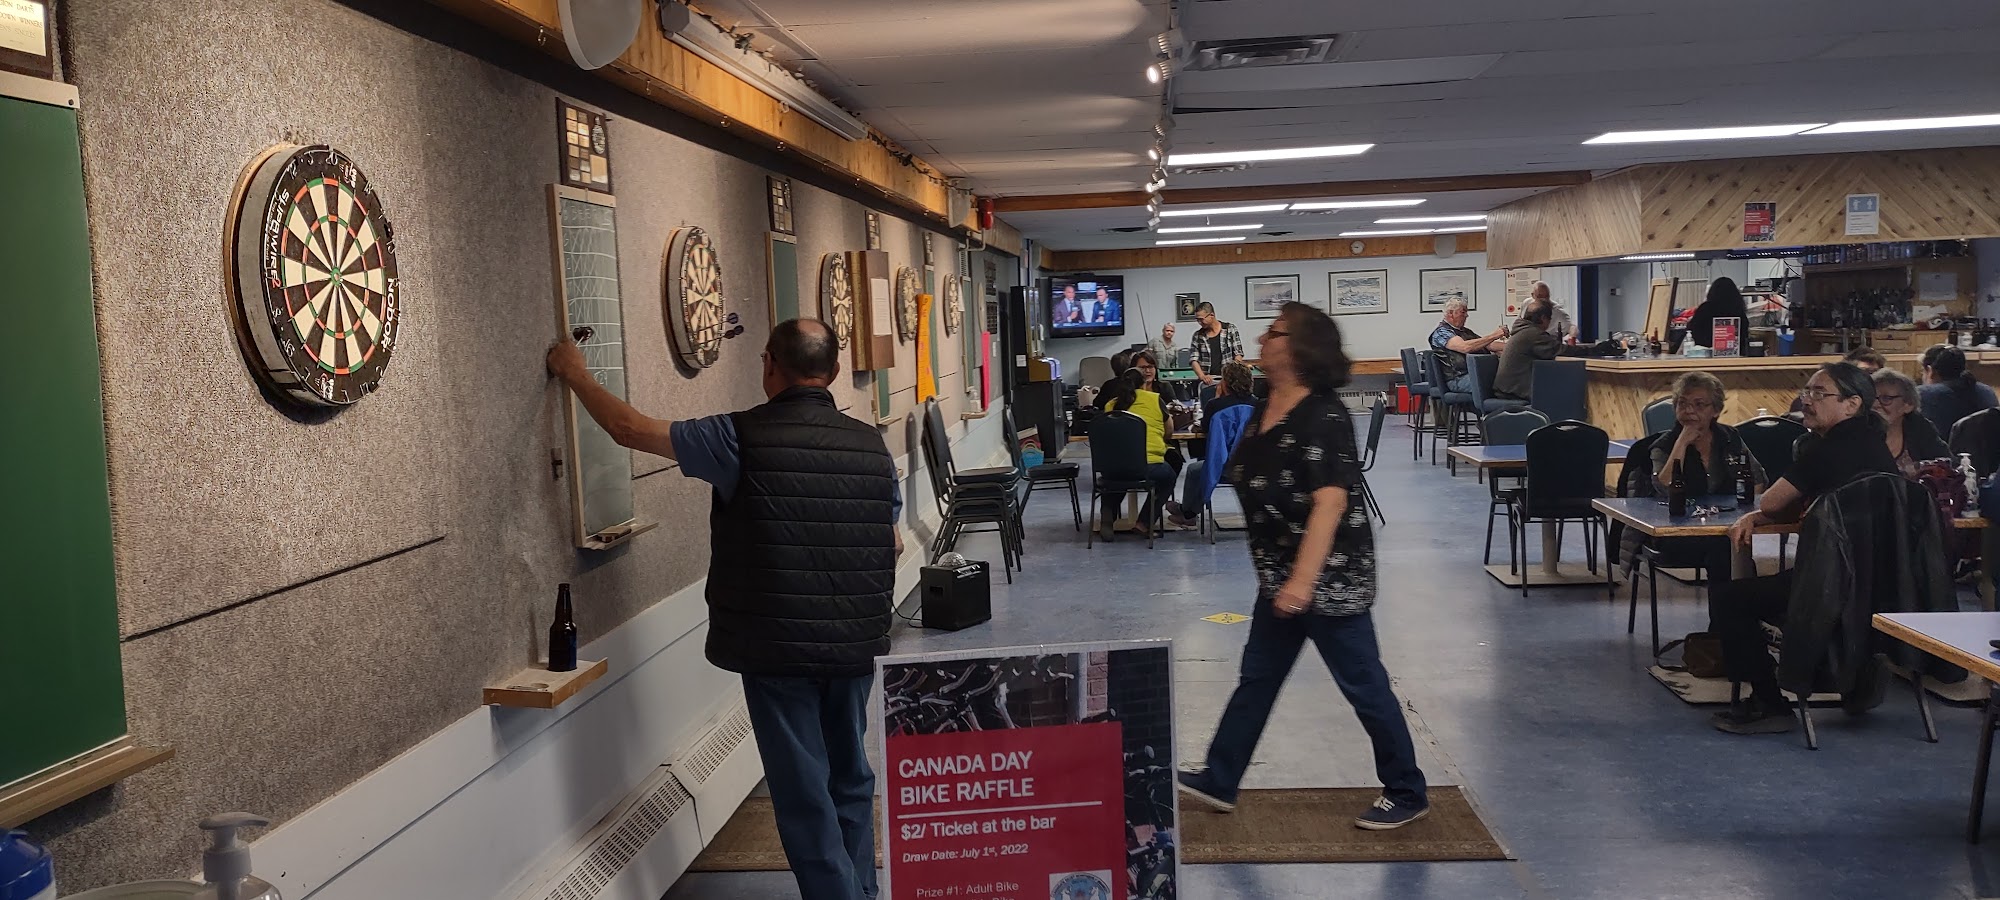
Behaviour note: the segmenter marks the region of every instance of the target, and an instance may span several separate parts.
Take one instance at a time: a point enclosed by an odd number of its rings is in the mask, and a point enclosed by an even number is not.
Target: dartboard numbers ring
[[[693,225],[675,229],[670,239],[664,260],[665,314],[676,350],[683,363],[694,370],[709,367],[717,361],[723,339],[725,310],[721,267],[715,246],[703,230]]]
[[[956,335],[962,326],[963,313],[959,280],[956,276],[946,279],[943,289],[944,323],[945,330],[948,335]]]
[[[225,255],[227,280],[236,296],[232,308],[240,346],[260,383],[286,399],[309,407],[344,407],[374,392],[394,351],[400,325],[400,285],[392,227],[360,167],[339,150],[326,146],[279,145],[264,152],[245,169],[232,212],[232,251]]]
[[[820,284],[821,306],[827,322],[836,335],[840,349],[848,349],[853,336],[855,313],[855,300],[846,253],[830,253],[823,255]]]
[[[921,292],[921,283],[915,270],[906,266],[898,269],[896,275],[896,296],[898,337],[901,342],[907,342],[916,338],[918,332],[919,308],[918,296]]]

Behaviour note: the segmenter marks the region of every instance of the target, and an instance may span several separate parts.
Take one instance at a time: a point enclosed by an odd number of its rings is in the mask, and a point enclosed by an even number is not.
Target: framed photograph
[[[1174,294],[1176,307],[1176,322],[1182,322],[1194,321],[1196,317],[1196,309],[1201,302],[1201,295],[1197,292],[1192,293],[1178,293]]]
[[[1300,277],[1296,275],[1278,276],[1251,276],[1245,278],[1246,296],[1246,319],[1269,319],[1276,318],[1284,304],[1298,300],[1300,296]]]
[[[603,114],[572,105],[559,98],[558,103],[559,146],[562,162],[560,182],[567,186],[604,193],[612,193],[607,117]],[[0,0],[0,8],[6,5],[5,0]]]
[[[791,179],[775,176],[767,176],[769,192],[770,222],[770,231],[786,235],[795,235],[794,224],[793,187]]]
[[[1420,311],[1426,313],[1441,313],[1448,302],[1455,299],[1464,301],[1469,309],[1476,309],[1476,268],[1453,268],[1421,270],[1420,275]]]
[[[1387,313],[1387,282],[1388,274],[1386,270],[1365,270],[1328,273],[1329,289],[1327,310],[1331,315]]]

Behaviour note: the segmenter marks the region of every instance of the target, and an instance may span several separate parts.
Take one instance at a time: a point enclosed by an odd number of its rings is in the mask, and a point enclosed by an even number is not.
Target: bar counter
[[[1751,358],[1692,358],[1673,356],[1641,360],[1587,359],[1587,408],[1591,423],[1605,429],[1613,439],[1634,439],[1644,435],[1641,410],[1651,402],[1668,396],[1674,380],[1685,371],[1707,371],[1722,381],[1728,397],[1720,421],[1733,424],[1752,417],[1760,407],[1782,416],[1817,366],[1842,359],[1836,355]],[[1979,382],[2000,388],[2000,350],[1967,350],[1969,370]],[[1922,383],[1921,353],[1885,353],[1890,365]]]

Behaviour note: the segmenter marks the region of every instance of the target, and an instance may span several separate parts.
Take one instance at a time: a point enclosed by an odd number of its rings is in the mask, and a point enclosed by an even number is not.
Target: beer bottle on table
[[[1670,517],[1685,517],[1688,513],[1688,494],[1682,471],[1682,461],[1676,459],[1672,464],[1671,474],[1667,494],[1667,503]]]
[[[574,670],[577,665],[578,641],[578,631],[573,615],[570,584],[562,582],[559,586],[556,612],[549,631],[549,657],[548,670],[554,672],[565,672]]]
[[[1746,458],[1741,453],[1735,456],[1735,469],[1737,484],[1737,499],[1740,508],[1748,510],[1755,504],[1756,485]]]

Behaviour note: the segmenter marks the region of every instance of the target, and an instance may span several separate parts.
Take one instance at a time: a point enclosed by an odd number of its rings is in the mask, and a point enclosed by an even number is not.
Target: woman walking
[[[1180,790],[1220,812],[1233,811],[1240,784],[1282,686],[1306,641],[1311,640],[1371,739],[1383,796],[1354,820],[1357,827],[1381,831],[1406,825],[1428,814],[1427,788],[1401,708],[1381,661],[1370,612],[1376,593],[1376,565],[1369,516],[1351,500],[1361,480],[1352,420],[1335,392],[1348,381],[1350,368],[1336,323],[1326,313],[1297,302],[1287,304],[1259,342],[1269,389],[1225,469],[1246,513],[1249,543],[1259,585],[1239,680],[1208,750],[1206,768],[1179,775]]]

